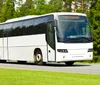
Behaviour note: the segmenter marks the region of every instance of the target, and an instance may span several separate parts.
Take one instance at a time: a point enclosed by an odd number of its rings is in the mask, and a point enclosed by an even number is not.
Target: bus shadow
[[[0,63],[7,64],[14,64],[25,65],[36,65],[34,63],[30,63],[24,62],[0,62]]]
[[[83,67],[86,66],[84,67],[88,66],[92,66],[89,64],[75,64],[71,66],[70,66],[63,64],[47,64],[43,66],[55,67]]]
[[[91,66],[91,64],[81,64],[83,63],[79,64],[76,64],[76,63],[71,66],[68,66],[63,63],[47,63],[43,65],[36,65],[35,63],[27,62],[0,62],[0,63],[7,64],[11,64],[24,65],[30,65],[39,66],[43,66],[47,67],[45,66],[50,67],[85,67],[83,66],[87,67],[85,66]]]

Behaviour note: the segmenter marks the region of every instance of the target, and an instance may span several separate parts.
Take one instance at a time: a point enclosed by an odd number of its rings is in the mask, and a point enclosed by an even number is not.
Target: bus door
[[[53,22],[51,22],[47,24],[47,46],[48,44],[47,48],[48,58],[47,57],[48,61],[55,61],[56,60],[55,56],[56,58],[55,53],[55,33],[53,25]]]

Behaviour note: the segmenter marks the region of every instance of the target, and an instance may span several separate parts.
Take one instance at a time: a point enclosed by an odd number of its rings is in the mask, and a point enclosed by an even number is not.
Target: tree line
[[[72,8],[74,8],[71,6],[74,6],[75,13],[76,12],[86,13],[88,17],[91,29],[92,29],[93,36],[94,48],[94,55],[100,55],[100,0],[27,0],[23,3],[22,4],[23,0],[0,0],[0,22],[3,22],[9,19],[23,16],[30,15],[39,15],[48,13],[57,12],[72,12]],[[72,2],[74,2],[74,5],[72,5]]]

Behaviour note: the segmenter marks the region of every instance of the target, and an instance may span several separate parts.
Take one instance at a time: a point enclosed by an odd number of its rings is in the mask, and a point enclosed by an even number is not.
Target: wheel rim
[[[40,55],[42,54],[37,54],[36,57],[36,59],[38,62],[41,61],[42,56]]]

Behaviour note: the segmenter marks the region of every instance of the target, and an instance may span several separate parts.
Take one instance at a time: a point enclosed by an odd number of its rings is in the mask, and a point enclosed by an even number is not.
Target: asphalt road
[[[33,63],[21,64],[9,62],[5,63],[0,63],[0,68],[4,68],[17,69],[32,70],[37,70],[46,71],[61,72],[68,72],[77,73],[92,74],[100,74],[100,64],[75,64],[72,66],[67,66],[64,64],[47,64],[42,66],[34,65]]]

